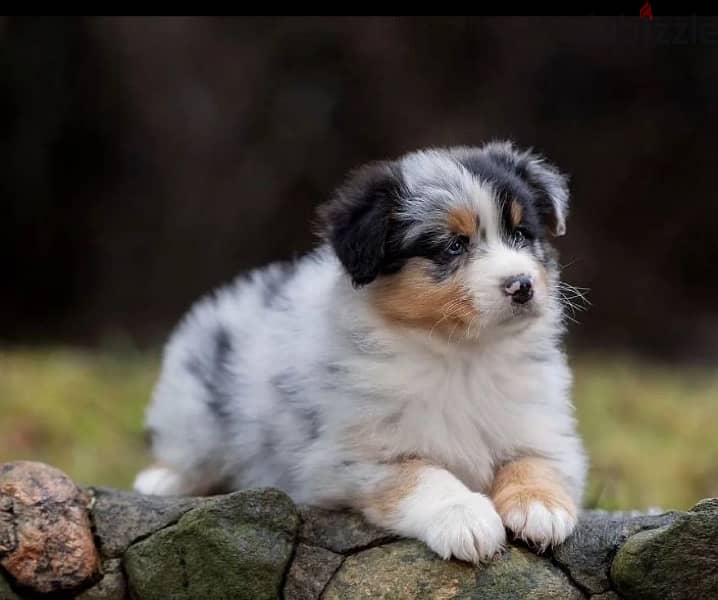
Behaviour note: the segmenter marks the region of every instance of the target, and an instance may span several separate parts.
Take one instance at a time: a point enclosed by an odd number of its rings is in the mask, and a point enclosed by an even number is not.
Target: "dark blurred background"
[[[570,323],[569,336],[578,422],[592,465],[585,505],[607,508],[690,507],[700,497],[718,496],[718,200],[714,180],[718,130],[718,21],[695,17],[662,17],[656,4],[653,21],[633,17],[535,18],[0,18],[0,253],[3,270],[0,298],[0,461],[27,459],[51,462],[81,483],[128,487],[139,469],[150,461],[143,436],[143,413],[158,374],[160,350],[170,329],[196,298],[245,269],[303,253],[314,244],[310,226],[315,210],[353,166],[427,146],[482,143],[490,138],[509,138],[544,153],[570,175],[573,200],[567,236],[559,240],[566,281],[589,289],[590,308]]]
[[[246,268],[302,253],[313,244],[309,221],[315,208],[354,165],[430,145],[473,144],[504,136],[545,153],[571,175],[573,201],[567,237],[559,242],[567,280],[590,290],[591,308],[571,330],[571,343],[589,350],[629,351],[657,358],[709,361],[718,357],[718,201],[714,182],[718,125],[718,54],[716,21],[697,19],[698,32],[686,41],[670,19],[589,18],[482,18],[421,19],[317,18],[74,18],[3,18],[0,27],[0,170],[0,251],[6,271],[0,302],[0,338],[6,342],[99,344],[120,335],[140,347],[156,345],[196,297]]]

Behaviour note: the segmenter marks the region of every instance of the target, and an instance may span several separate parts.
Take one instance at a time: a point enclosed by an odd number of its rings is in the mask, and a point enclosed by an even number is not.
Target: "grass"
[[[22,351],[0,354],[0,462],[21,459],[44,461],[62,469],[80,483],[124,487],[130,484],[137,468],[148,460],[142,428],[143,411],[158,368],[158,358],[135,355],[97,355],[61,349],[44,351]]]
[[[575,396],[580,428],[592,462],[587,505],[610,509],[689,508],[701,497],[718,496],[718,374],[695,368],[668,368],[624,360],[600,358],[582,358],[575,361]],[[142,415],[160,364],[155,354],[92,354],[64,349],[0,352],[0,462],[22,459],[40,460],[57,466],[82,484],[106,485],[128,488],[136,471],[148,461],[142,429]]]
[[[689,508],[700,498],[718,495],[718,372],[688,367],[677,369],[647,365],[628,360],[598,361],[578,361],[575,371],[575,402],[578,412],[579,426],[589,452],[592,467],[587,503],[605,508]]]

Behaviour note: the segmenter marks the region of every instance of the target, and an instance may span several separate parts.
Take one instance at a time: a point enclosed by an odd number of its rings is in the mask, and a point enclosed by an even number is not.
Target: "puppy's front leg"
[[[370,493],[363,496],[359,507],[369,521],[403,535],[418,538],[445,559],[452,557],[476,563],[493,557],[502,547],[505,541],[505,528],[490,499],[482,494],[472,492],[450,472],[417,459],[411,459],[393,465],[387,477]]]
[[[575,527],[577,518],[577,507],[569,492],[568,488],[555,466],[548,460],[536,458],[523,458],[504,465],[497,473],[492,488],[491,497],[505,525],[519,538],[537,545],[544,551],[548,546],[562,543],[572,532]]]

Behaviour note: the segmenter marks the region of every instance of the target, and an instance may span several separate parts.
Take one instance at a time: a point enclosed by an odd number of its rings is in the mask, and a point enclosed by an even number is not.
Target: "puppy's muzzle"
[[[511,301],[516,304],[524,304],[531,300],[534,294],[532,278],[530,276],[522,274],[522,275],[513,276],[504,281],[503,286],[503,290],[505,294],[511,297]]]

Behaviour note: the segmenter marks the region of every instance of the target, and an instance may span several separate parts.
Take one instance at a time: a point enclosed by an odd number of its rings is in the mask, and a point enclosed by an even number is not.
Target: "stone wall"
[[[691,511],[653,514],[584,511],[575,534],[559,548],[540,556],[521,544],[511,544],[501,556],[481,567],[439,559],[420,542],[398,538],[369,526],[358,515],[294,506],[287,496],[275,490],[255,490],[208,498],[154,498],[108,489],[79,489],[60,471],[39,463],[10,463],[0,466],[0,600],[24,598],[80,598],[84,600],[153,600],[272,599],[433,598],[548,599],[614,598],[699,599],[718,598],[718,499],[701,500]]]

